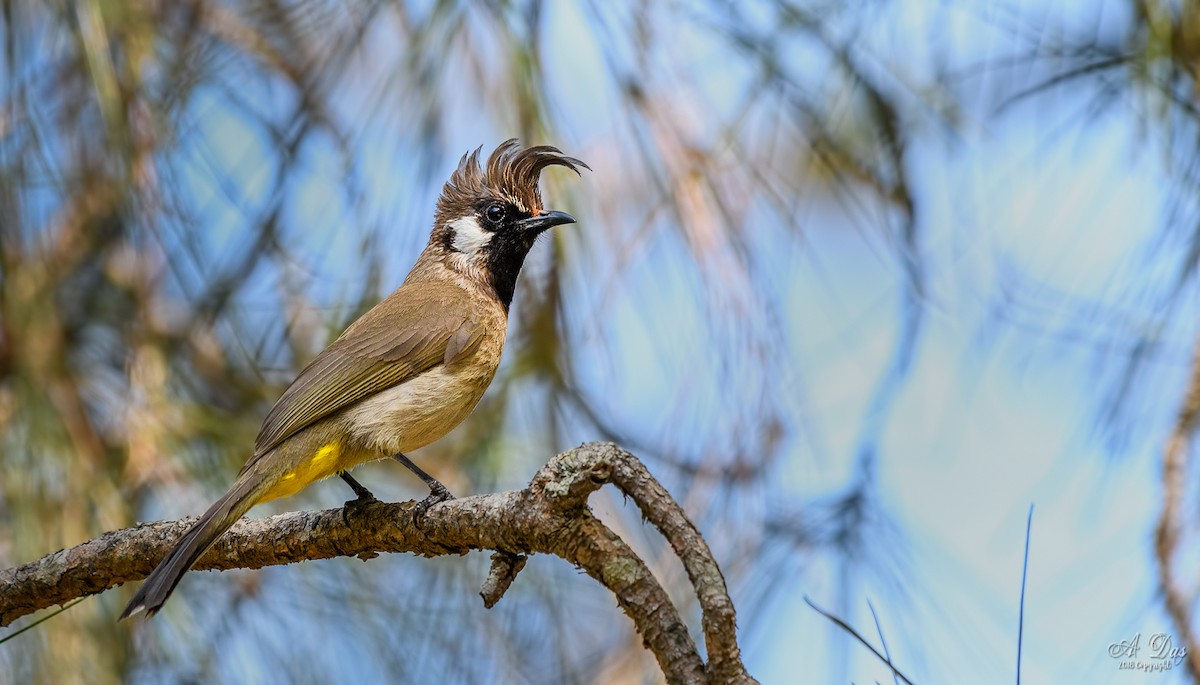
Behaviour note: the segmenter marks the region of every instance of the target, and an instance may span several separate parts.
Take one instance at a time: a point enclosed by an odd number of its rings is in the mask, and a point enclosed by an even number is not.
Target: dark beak
[[[534,216],[517,222],[522,231],[534,234],[540,233],[554,226],[573,223],[577,222],[572,216],[564,212],[558,211],[544,211]]]

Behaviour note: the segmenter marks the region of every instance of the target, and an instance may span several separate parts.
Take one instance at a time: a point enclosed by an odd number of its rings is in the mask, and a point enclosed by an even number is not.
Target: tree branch
[[[1200,337],[1193,352],[1192,367],[1185,396],[1173,429],[1166,442],[1163,453],[1162,481],[1163,485],[1163,501],[1155,536],[1155,553],[1165,606],[1187,651],[1186,663],[1192,680],[1200,683],[1200,648],[1192,624],[1190,591],[1184,588],[1174,572],[1173,567],[1182,524],[1180,511],[1184,494],[1192,439],[1200,419]]]
[[[497,550],[481,594],[489,608],[499,600],[523,567],[526,553],[550,553],[576,565],[613,592],[671,683],[755,683],[745,670],[736,638],[735,611],[719,569],[706,543],[673,499],[632,454],[611,443],[588,443],[555,457],[538,472],[527,489],[451,500],[431,508],[416,525],[413,514],[415,503],[367,503],[352,508],[288,513],[266,519],[238,521],[196,564],[195,569],[255,568],[346,555],[369,559],[383,552],[408,552],[431,557],[486,549]],[[73,548],[56,552],[23,566],[0,571],[0,627],[26,614],[146,577],[195,519],[143,524],[108,533]],[[681,559],[698,594],[709,660],[706,666],[675,607],[643,561],[587,508],[587,496],[610,481],[635,502],[646,520],[658,528]]]

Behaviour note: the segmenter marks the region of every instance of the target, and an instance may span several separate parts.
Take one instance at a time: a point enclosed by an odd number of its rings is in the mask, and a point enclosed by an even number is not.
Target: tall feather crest
[[[494,195],[512,202],[532,215],[542,210],[542,202],[539,187],[540,173],[549,166],[560,165],[579,173],[579,168],[591,169],[584,161],[564,155],[557,147],[542,145],[521,149],[519,142],[514,138],[501,143],[488,158],[485,169],[478,164],[481,147],[462,156],[457,167],[443,188],[437,207],[438,221],[442,223],[462,214],[462,210],[472,206],[484,195]]]

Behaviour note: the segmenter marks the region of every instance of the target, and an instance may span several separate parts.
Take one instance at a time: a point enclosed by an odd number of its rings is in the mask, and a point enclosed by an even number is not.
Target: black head
[[[579,168],[589,168],[583,161],[563,155],[556,147],[538,146],[522,149],[514,138],[501,144],[489,157],[483,169],[478,162],[479,149],[463,156],[439,197],[431,242],[445,251],[450,265],[461,272],[485,278],[507,309],[511,301],[517,277],[526,256],[540,234],[553,226],[575,222],[569,214],[543,208],[539,188],[540,172],[548,166],[560,165],[579,173]]]

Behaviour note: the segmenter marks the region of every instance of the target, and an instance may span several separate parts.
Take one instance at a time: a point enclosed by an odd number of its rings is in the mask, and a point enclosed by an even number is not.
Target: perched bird
[[[144,610],[149,617],[159,610],[185,573],[216,540],[255,504],[294,494],[311,483],[339,473],[361,499],[371,495],[345,472],[361,463],[388,457],[398,459],[431,487],[425,507],[452,497],[446,488],[403,455],[443,437],[468,416],[480,400],[497,370],[506,334],[508,312],[520,269],[537,236],[551,227],[575,222],[569,214],[544,209],[538,185],[542,170],[556,164],[577,172],[588,165],[548,145],[521,149],[515,138],[498,146],[481,169],[478,150],[464,155],[440,194],[429,242],[400,287],[354,322],[300,373],[266,416],[252,454],[230,489],[201,516],[144,582],[121,615],[122,619]]]

